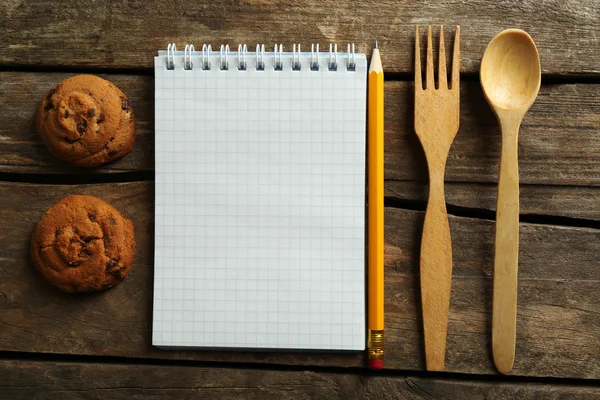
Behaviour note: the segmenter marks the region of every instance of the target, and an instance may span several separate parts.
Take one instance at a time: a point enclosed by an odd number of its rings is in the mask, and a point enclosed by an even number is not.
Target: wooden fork
[[[452,143],[459,129],[460,37],[460,26],[456,27],[452,67],[451,88],[448,88],[444,42],[443,25],[440,29],[438,87],[435,89],[431,25],[428,30],[426,73],[426,88],[422,88],[419,37],[418,26],[416,30],[415,53],[415,130],[425,152],[429,174],[429,197],[424,222],[421,246],[420,263],[420,276],[425,345],[426,364],[427,370],[443,370],[444,367],[452,272],[452,256],[451,239],[444,194],[444,174],[447,157]]]

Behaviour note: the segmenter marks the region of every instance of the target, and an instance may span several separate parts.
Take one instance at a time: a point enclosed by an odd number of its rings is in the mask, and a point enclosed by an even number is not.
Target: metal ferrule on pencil
[[[384,330],[368,330],[368,358],[371,360],[383,360],[384,356]]]

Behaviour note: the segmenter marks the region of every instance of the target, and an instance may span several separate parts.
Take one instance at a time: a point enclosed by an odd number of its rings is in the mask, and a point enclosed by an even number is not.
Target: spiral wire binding
[[[265,48],[264,43],[261,48],[257,43],[256,50],[256,69],[259,70],[263,70],[265,69],[264,56]]]
[[[194,67],[193,59],[196,53],[194,45],[186,45],[183,54],[183,66],[184,70],[192,70]],[[283,44],[275,44],[273,55],[273,67],[275,71],[283,71]],[[338,67],[338,53],[337,44],[330,44],[327,64],[329,71],[337,71]],[[310,54],[309,69],[312,71],[319,71],[320,65],[319,44],[312,44]],[[237,66],[238,70],[247,70],[248,67],[246,59],[248,51],[247,45],[239,44],[237,52]],[[221,45],[219,55],[219,70],[229,70],[229,61],[230,45]],[[211,66],[210,59],[213,46],[204,44],[202,48],[201,57],[201,70],[210,70]],[[291,68],[294,71],[300,71],[302,66],[301,63],[301,44],[293,44]],[[175,54],[177,51],[175,42],[167,45],[166,60],[166,70],[175,70]],[[355,44],[348,43],[346,69],[349,71],[356,71],[356,61]],[[256,59],[255,69],[259,71],[265,70],[265,46],[257,44],[255,53]]]
[[[187,70],[192,70],[193,68],[193,63],[192,58],[193,54],[195,51],[194,45],[186,45],[184,52],[184,69]]]
[[[283,46],[281,43],[279,46],[275,43],[274,50],[274,70],[278,71],[282,71],[283,69],[282,55],[283,51]]]
[[[170,43],[167,48],[167,51],[166,66],[168,70],[174,70],[174,54],[176,50],[176,44],[174,43]]]
[[[246,70],[247,68],[246,58],[247,50],[247,45],[245,44],[244,43],[243,48],[241,44],[238,47],[238,70]]]
[[[329,57],[328,67],[330,71],[337,71],[337,44],[335,44],[332,52],[332,44],[330,44],[329,51],[330,54]]]
[[[201,68],[204,70],[210,70],[211,65],[209,59],[212,49],[211,45],[208,45],[204,44],[202,50],[202,64]]]
[[[298,52],[296,52],[296,44],[293,45],[292,66],[292,70],[295,71],[300,71],[301,69],[300,56],[301,50],[301,46],[302,45],[298,44]]]
[[[352,45],[352,52],[350,52],[350,44],[348,44],[348,55],[349,53],[348,60],[347,69],[350,71],[354,71],[356,70],[355,53],[355,46],[353,42]]]
[[[315,51],[315,46],[313,43],[311,46],[311,54],[310,69],[314,71],[318,71],[319,69],[319,44],[316,44],[316,54]]]
[[[228,70],[229,68],[229,64],[227,59],[230,49],[229,45],[221,45],[220,50],[220,69],[223,70]]]

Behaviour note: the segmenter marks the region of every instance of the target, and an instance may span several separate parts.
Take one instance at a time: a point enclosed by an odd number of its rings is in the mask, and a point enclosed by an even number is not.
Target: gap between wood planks
[[[416,370],[384,370],[376,372],[367,368],[353,367],[346,368],[340,367],[331,367],[271,364],[265,363],[200,361],[188,360],[141,358],[134,358],[106,356],[73,355],[42,353],[0,351],[0,360],[7,361],[20,361],[70,363],[159,366],[199,368],[218,368],[244,370],[283,371],[341,374],[352,374],[367,377],[406,377],[461,381],[466,382],[491,382],[521,384],[529,383],[534,384],[547,384],[586,387],[600,387],[600,379],[532,377],[531,376],[471,374],[444,372],[436,372]]]
[[[596,84],[600,83],[600,75],[584,74],[542,74],[542,85],[547,84]],[[384,72],[384,81],[414,81],[414,74],[410,72],[386,73]],[[460,78],[461,82],[479,82],[479,74],[470,72],[468,73],[461,73]],[[448,75],[448,80],[450,79],[450,75]],[[449,68],[448,74],[450,74],[450,70]]]
[[[0,72],[19,72],[42,73],[62,73],[85,74],[106,74],[111,75],[124,74],[146,76],[154,76],[154,70],[146,68],[98,68],[64,66],[38,66],[14,64],[0,64]],[[594,74],[542,74],[542,85],[547,84],[596,84],[600,83],[600,75]],[[384,81],[412,81],[414,78],[414,72],[384,72]],[[460,78],[462,82],[479,82],[479,73],[467,72],[469,73],[461,73]],[[448,67],[448,75],[452,72]]]
[[[600,221],[578,218],[560,216],[556,216],[533,214],[520,214],[519,221],[522,223],[527,223],[543,225],[600,229]],[[459,217],[472,218],[486,220],[495,220],[495,211],[486,209],[462,207],[446,203],[447,210],[447,214]],[[384,201],[385,207],[389,207],[424,212],[428,203],[423,201],[402,199],[386,196]]]
[[[154,171],[119,172],[103,174],[99,173],[95,174],[87,173],[90,172],[82,169],[80,173],[58,174],[44,174],[26,173],[0,172],[0,182],[28,183],[35,184],[62,185],[76,185],[89,184],[112,183],[123,183],[141,181],[147,181],[154,180]]]
[[[0,172],[0,181],[11,182],[41,184],[61,184],[66,185],[108,183],[117,183],[154,180],[154,171],[117,172],[108,174],[88,174],[82,171],[82,173],[46,175],[42,174],[18,173]],[[103,74],[129,74],[153,76],[153,69],[145,68],[89,68],[57,66],[35,66],[10,64],[8,65],[0,65],[0,71],[16,71],[36,73],[43,72],[57,72]],[[547,225],[600,229],[600,221],[581,218],[531,214],[521,214],[519,222]],[[565,75],[557,74],[543,75],[542,84],[576,83],[591,84],[600,84],[600,75],[572,74]],[[495,220],[495,210],[463,207],[447,203],[448,214],[461,217],[489,220]],[[419,200],[401,199],[394,197],[386,197],[385,202],[386,207],[420,211],[425,211],[427,202]],[[413,81],[413,74],[405,72],[385,74],[385,81]],[[469,81],[476,82],[480,79],[477,73],[464,73],[460,75],[462,81]]]
[[[154,180],[154,171],[144,171],[102,174],[88,174],[84,171],[80,174],[58,174],[48,175],[42,174],[12,173],[0,172],[0,182],[28,183],[33,184],[74,185],[110,183],[122,183]],[[600,229],[600,221],[581,218],[532,214],[520,214],[520,222],[543,225]],[[446,203],[448,214],[459,217],[487,220],[495,220],[495,210],[464,207]],[[386,207],[425,212],[427,202],[419,200],[402,199],[391,196],[386,196],[384,202]]]

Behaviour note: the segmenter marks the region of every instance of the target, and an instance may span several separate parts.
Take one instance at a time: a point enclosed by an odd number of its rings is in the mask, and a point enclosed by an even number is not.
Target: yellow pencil
[[[377,42],[373,51],[368,77],[368,364],[371,369],[377,370],[383,368],[384,348],[384,83],[382,66]]]

